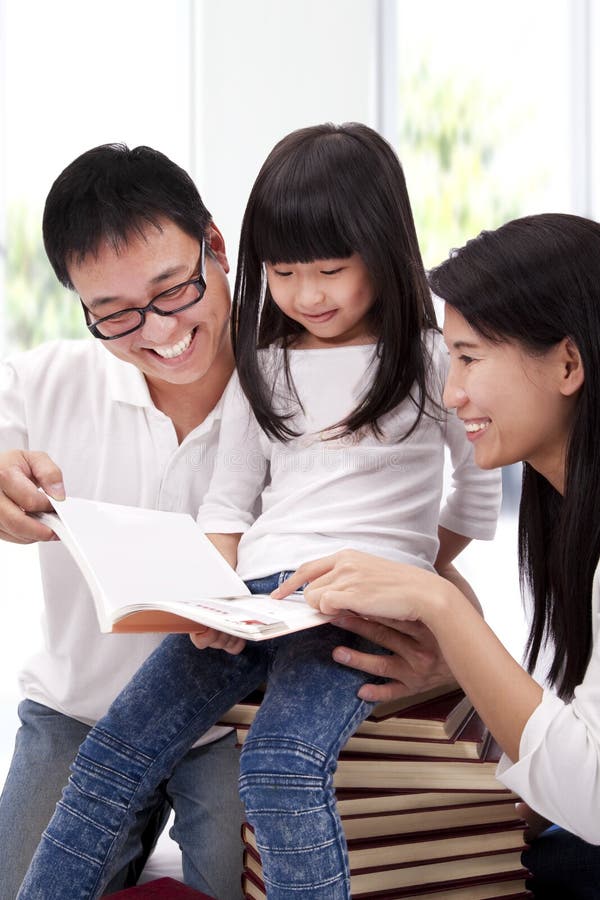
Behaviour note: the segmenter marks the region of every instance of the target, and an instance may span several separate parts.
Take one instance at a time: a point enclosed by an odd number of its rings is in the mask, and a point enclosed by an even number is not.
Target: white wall
[[[292,129],[327,121],[339,122],[357,120],[374,126],[376,113],[376,51],[378,2],[361,0],[304,0],[300,3],[290,0],[222,0],[218,3],[202,3],[195,6],[197,19],[196,92],[195,176],[204,199],[225,237],[233,261],[245,202],[258,170],[273,145]]]

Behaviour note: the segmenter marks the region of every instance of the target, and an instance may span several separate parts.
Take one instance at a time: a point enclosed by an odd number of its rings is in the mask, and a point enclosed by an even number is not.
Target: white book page
[[[191,516],[186,514],[144,509],[70,497],[63,501],[49,500],[57,512],[67,533],[60,534],[87,576],[91,569],[96,584],[90,586],[101,592],[100,601],[111,616],[124,607],[158,605],[163,608],[169,602],[193,602],[206,598],[222,598],[251,595],[244,583],[205,536]]]

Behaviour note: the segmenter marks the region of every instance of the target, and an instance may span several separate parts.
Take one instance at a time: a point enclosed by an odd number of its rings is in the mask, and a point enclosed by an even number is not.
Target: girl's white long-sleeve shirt
[[[214,474],[197,519],[205,533],[243,533],[238,550],[238,572],[245,580],[299,567],[301,563],[347,547],[431,569],[438,551],[438,525],[471,538],[491,539],[494,535],[501,494],[499,471],[482,471],[476,466],[463,424],[452,413],[442,410],[441,397],[448,359],[438,334],[431,331],[427,341],[431,353],[430,392],[440,408],[429,407],[408,439],[401,441],[415,421],[416,407],[409,398],[381,419],[382,438],[378,438],[369,428],[347,437],[328,439],[324,432],[354,410],[371,381],[375,362],[375,345],[288,351],[291,375],[302,409],[290,396],[284,375],[282,350],[271,348],[261,355],[267,376],[275,379],[276,406],[283,412],[296,411],[291,423],[299,436],[285,443],[267,436],[260,428],[235,376],[226,393]],[[449,448],[453,480],[442,509],[445,446]]]
[[[563,701],[550,690],[545,689],[542,701],[526,723],[520,742],[519,759],[514,765],[506,755],[501,758],[497,776],[508,787],[514,791],[538,813],[588,842],[600,845],[600,562],[594,576],[592,594],[592,625],[593,645],[591,658],[582,682],[575,690],[573,700],[568,703]]]

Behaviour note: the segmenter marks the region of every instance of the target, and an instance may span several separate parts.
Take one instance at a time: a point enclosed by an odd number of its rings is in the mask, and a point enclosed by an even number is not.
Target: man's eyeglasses
[[[123,309],[101,318],[94,320],[93,315],[80,298],[84,313],[86,324],[93,336],[102,340],[110,340],[130,334],[143,326],[148,311],[161,316],[169,316],[180,312],[199,302],[204,296],[206,290],[205,243],[203,239],[198,266],[200,270],[199,274],[193,278],[169,288],[156,296],[144,307]]]

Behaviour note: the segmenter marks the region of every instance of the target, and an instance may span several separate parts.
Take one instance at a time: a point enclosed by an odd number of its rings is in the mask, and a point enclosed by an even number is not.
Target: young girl
[[[252,190],[243,223],[233,314],[233,335],[239,378],[231,384],[225,401],[217,466],[199,521],[255,592],[272,592],[290,572],[319,553],[350,547],[426,569],[446,569],[471,537],[492,538],[499,499],[499,476],[477,470],[460,422],[440,407],[445,365],[400,164],[388,144],[368,127],[323,125],[294,132],[278,144],[267,159]],[[345,840],[335,806],[333,775],[340,749],[373,706],[356,695],[368,676],[335,664],[330,656],[344,634],[332,624],[324,626],[254,646],[210,633],[196,637],[198,645],[214,644],[200,653],[186,636],[168,636],[81,746],[70,782],[39,847],[19,897],[90,898],[100,895],[125,832],[148,797],[198,735],[262,681],[268,681],[266,695],[241,754],[241,794],[260,849],[269,899],[335,900],[351,896]],[[444,444],[452,451],[455,485],[440,515]],[[378,652],[369,642],[344,633],[351,647]]]
[[[446,405],[455,407],[473,443],[476,463],[486,469],[523,460],[524,470],[519,529],[520,575],[534,602],[528,649],[528,670],[548,685],[543,688],[511,658],[458,590],[432,573],[360,554],[338,555],[301,567],[281,594],[310,579],[306,597],[328,614],[347,607],[359,614],[418,619],[432,630],[451,669],[505,751],[498,777],[524,799],[532,842],[523,859],[534,875],[532,885],[536,898],[597,898],[600,893],[600,724],[600,286],[600,224],[575,216],[546,214],[515,220],[470,242],[431,274],[432,289],[447,302],[444,334],[452,362],[445,392]]]

